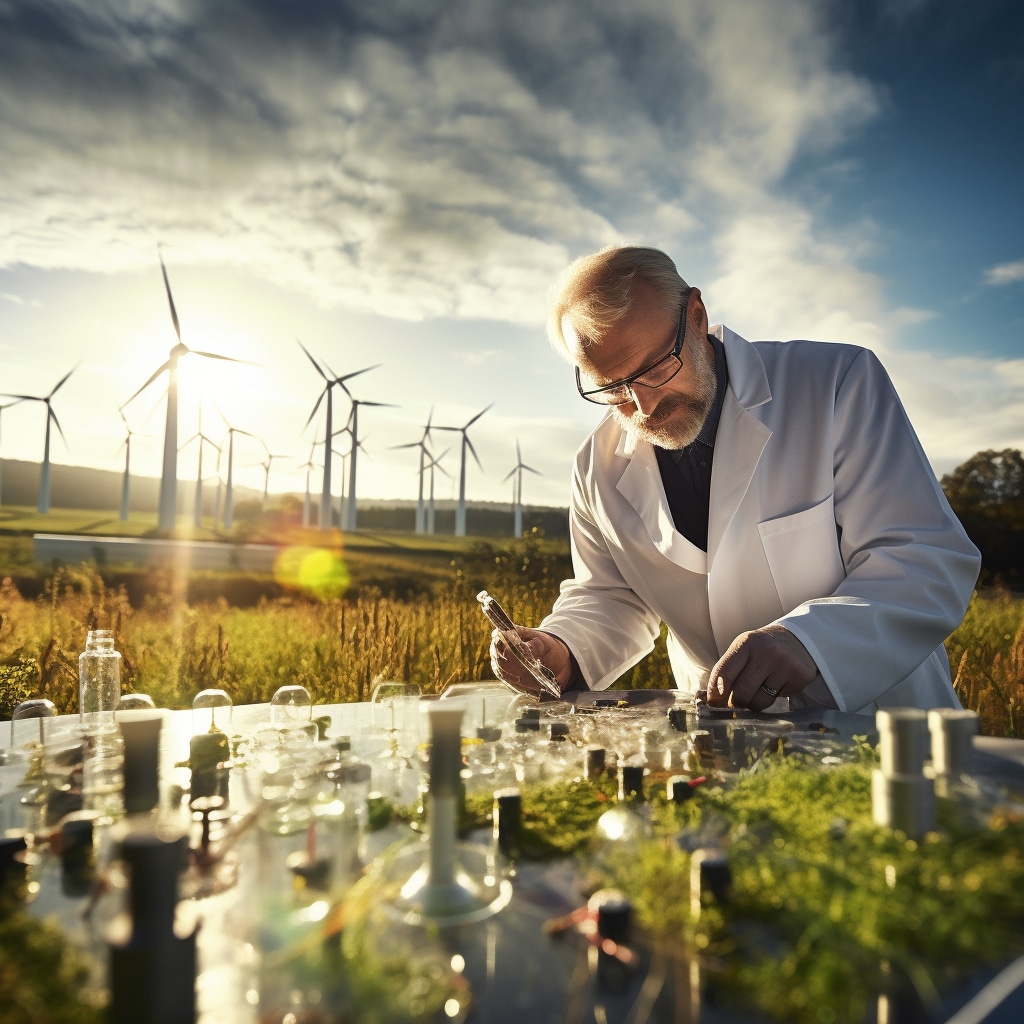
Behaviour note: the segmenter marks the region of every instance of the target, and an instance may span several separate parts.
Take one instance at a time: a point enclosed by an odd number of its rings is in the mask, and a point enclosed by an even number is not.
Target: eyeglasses
[[[634,387],[641,386],[653,389],[662,387],[678,373],[682,366],[681,351],[685,340],[686,312],[689,302],[684,301],[680,314],[676,340],[672,351],[633,375],[592,390],[584,390],[579,367],[575,368],[576,383],[579,394],[586,400],[600,405],[617,406],[635,401]]]

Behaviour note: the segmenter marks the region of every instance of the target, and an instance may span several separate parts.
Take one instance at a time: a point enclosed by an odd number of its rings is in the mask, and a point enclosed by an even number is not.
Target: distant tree
[[[1024,457],[1020,450],[1007,448],[1001,451],[989,450],[978,452],[940,481],[951,505],[972,539],[983,553],[982,582],[989,583],[999,581],[1018,584],[1024,580]]]
[[[1005,449],[999,452],[992,450],[978,452],[951,473],[943,477],[941,483],[951,504],[959,510],[990,510],[1001,514],[1020,505],[1024,497],[1024,456],[1018,449]]]

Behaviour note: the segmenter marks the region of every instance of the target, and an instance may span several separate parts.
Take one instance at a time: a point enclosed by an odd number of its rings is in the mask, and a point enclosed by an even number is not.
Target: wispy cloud
[[[887,102],[880,86],[846,69],[829,25],[830,5],[793,0],[643,0],[624,5],[607,0],[437,0],[287,4],[237,0],[202,5],[180,0],[10,0],[0,7],[0,207],[4,220],[0,264],[101,271],[152,270],[155,242],[163,241],[176,262],[227,266],[306,294],[318,304],[412,320],[446,317],[541,325],[545,290],[569,258],[611,242],[630,239],[660,245],[676,256],[683,274],[704,290],[713,317],[756,337],[817,337],[866,344],[882,352],[935,461],[940,466],[1022,428],[1021,381],[994,360],[962,364],[901,352],[902,330],[934,314],[905,306],[867,266],[881,233],[868,219],[831,224],[814,199],[793,193],[793,170],[851,160],[844,148]],[[989,268],[984,281],[996,286],[1024,280],[1024,260]],[[892,0],[884,8],[906,23],[922,5],[916,0]],[[949,431],[949,409],[957,408],[957,432]]]
[[[995,265],[986,270],[984,276],[985,285],[1000,286],[1024,282],[1024,259]]]

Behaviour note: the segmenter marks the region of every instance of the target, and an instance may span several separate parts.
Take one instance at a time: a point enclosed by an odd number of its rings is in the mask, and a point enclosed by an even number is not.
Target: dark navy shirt
[[[675,527],[681,534],[702,550],[707,551],[707,540],[711,481],[715,439],[728,382],[728,374],[723,344],[714,335],[708,335],[714,351],[717,386],[714,403],[698,436],[692,443],[681,449],[667,449],[654,446],[662,479]]]

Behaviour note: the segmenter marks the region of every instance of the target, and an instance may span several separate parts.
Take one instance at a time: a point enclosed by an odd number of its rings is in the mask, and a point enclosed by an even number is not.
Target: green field
[[[474,594],[484,587],[500,598],[517,621],[535,623],[546,613],[570,567],[567,541],[533,534],[516,541],[362,531],[345,534],[287,527],[251,531],[251,540],[278,544],[281,554],[275,574],[151,569],[117,565],[41,566],[33,561],[31,531],[141,535],[153,530],[152,517],[135,517],[126,524],[98,514],[57,510],[41,517],[32,510],[2,508],[0,516],[0,718],[27,696],[47,696],[64,712],[77,708],[77,659],[89,628],[114,628],[123,657],[123,688],[148,693],[163,707],[187,707],[201,688],[222,687],[239,703],[268,700],[279,685],[304,684],[320,703],[368,699],[376,679],[410,680],[432,693],[455,681],[491,678],[488,656],[489,629]],[[999,591],[975,595],[963,624],[946,643],[964,706],[980,711],[987,734],[1024,736],[1024,600]],[[659,688],[673,685],[663,644],[616,685],[626,688]]]

